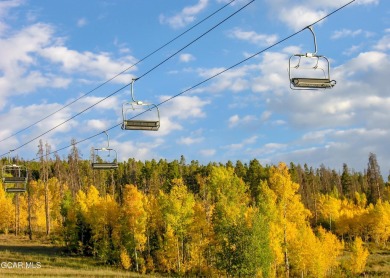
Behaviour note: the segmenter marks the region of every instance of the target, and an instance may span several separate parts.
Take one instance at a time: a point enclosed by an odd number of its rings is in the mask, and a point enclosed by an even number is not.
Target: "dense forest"
[[[15,194],[0,190],[0,233],[26,234],[32,237],[48,237],[55,242],[63,245],[69,253],[96,257],[104,262],[142,273],[154,272],[207,277],[224,276],[273,277],[325,277],[340,273],[356,275],[362,273],[368,253],[365,243],[385,246],[390,236],[390,192],[389,181],[384,182],[375,154],[369,153],[367,167],[363,173],[352,171],[345,163],[340,171],[332,170],[323,165],[317,169],[304,165],[294,164],[262,165],[260,161],[253,159],[249,163],[235,162],[201,164],[197,161],[187,162],[183,156],[178,160],[138,161],[131,159],[119,163],[116,170],[93,170],[90,161],[82,159],[79,151],[74,144],[66,159],[56,154],[50,156],[50,146],[41,142],[37,154],[39,159],[35,161],[24,161],[15,157],[11,163],[27,165],[29,178],[27,192]],[[5,158],[0,161],[2,167],[9,162]],[[349,256],[341,256],[346,249]]]

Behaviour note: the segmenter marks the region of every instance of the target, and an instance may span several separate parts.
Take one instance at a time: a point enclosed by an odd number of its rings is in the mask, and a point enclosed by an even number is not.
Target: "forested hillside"
[[[81,160],[79,150],[74,146],[66,159],[44,155],[50,152],[49,147],[40,144],[38,153],[42,158],[37,161],[25,161],[14,159],[14,163],[26,165],[29,170],[29,180],[27,193],[13,194],[0,189],[0,233],[26,233],[31,237],[47,236],[65,246],[70,253],[93,256],[112,264],[143,273],[155,272],[207,276],[224,275],[258,277],[302,276],[307,277],[327,277],[336,273],[357,274],[363,272],[368,253],[364,243],[370,242],[383,247],[390,237],[390,198],[389,183],[383,180],[375,154],[369,154],[366,170],[362,173],[352,171],[345,163],[341,172],[322,166],[317,169],[296,164],[262,165],[260,161],[253,159],[247,164],[240,161],[202,165],[196,161],[186,162],[185,157],[172,161],[161,160],[139,161],[132,159],[120,163],[117,170],[92,170],[89,160]],[[348,256],[341,259],[344,250],[348,250]],[[8,164],[7,159],[2,159],[2,165]]]

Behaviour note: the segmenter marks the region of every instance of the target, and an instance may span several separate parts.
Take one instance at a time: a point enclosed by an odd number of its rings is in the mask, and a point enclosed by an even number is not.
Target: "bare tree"
[[[41,164],[40,178],[44,185],[45,210],[46,226],[46,236],[50,235],[50,225],[49,194],[48,190],[49,168],[49,156],[51,148],[51,147],[46,141],[45,148],[45,152],[44,149],[42,139],[40,139],[38,147],[38,151],[37,155],[39,156]]]
[[[70,181],[71,190],[73,198],[75,196],[77,191],[81,188],[80,174],[79,169],[79,162],[81,158],[78,148],[76,146],[76,140],[72,138],[71,143],[72,147],[71,152],[68,156],[69,170],[69,174],[68,176],[70,180]]]

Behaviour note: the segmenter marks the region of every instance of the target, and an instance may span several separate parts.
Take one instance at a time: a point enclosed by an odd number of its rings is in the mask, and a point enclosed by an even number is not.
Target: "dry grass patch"
[[[61,247],[52,244],[48,241],[42,240],[34,240],[30,241],[28,237],[9,235],[0,235],[0,277],[92,277],[155,277],[157,276],[144,275],[122,270],[118,267],[105,265],[94,258],[66,255]]]

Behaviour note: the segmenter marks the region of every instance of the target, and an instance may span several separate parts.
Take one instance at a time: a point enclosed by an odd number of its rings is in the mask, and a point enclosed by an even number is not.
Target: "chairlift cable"
[[[240,65],[262,53],[276,46],[298,34],[305,30],[308,27],[305,27],[300,30],[290,35],[267,47],[246,58],[223,70],[206,79],[179,93],[163,101],[155,106],[160,106],[185,93],[207,82]],[[352,0],[328,14],[309,25],[310,26],[314,25],[318,23],[337,12],[351,4],[357,0]],[[89,140],[101,134],[102,132],[93,135],[76,142],[75,143],[61,148],[51,152],[49,155],[68,148],[74,145],[76,145]],[[118,127],[123,123],[121,122],[104,131],[108,131]],[[146,112],[144,111],[132,117],[134,118]],[[33,159],[33,161],[39,158],[40,157]],[[128,86],[132,83],[125,85]],[[19,147],[14,150],[20,149]],[[5,155],[3,154],[1,157]]]
[[[195,24],[180,34],[164,44],[153,51],[149,54],[139,60],[135,63],[123,70],[117,74],[86,93],[77,98],[69,103],[63,106],[59,109],[51,113],[37,121],[31,124],[24,128],[23,128],[9,136],[0,140],[0,143],[6,140],[15,136],[24,131],[25,131],[59,112],[75,103],[86,96],[97,90],[118,77],[145,60],[162,49],[178,39],[196,27],[216,14],[237,0],[232,0]]]
[[[24,143],[15,149],[16,150],[17,150],[29,144],[37,139],[42,136],[52,131],[80,115],[107,99],[124,89],[131,85],[131,83],[128,83],[102,99],[81,111],[74,115],[70,118],[64,121],[48,130],[43,133]],[[156,66],[155,66],[150,70],[143,74],[139,77],[136,79],[139,79],[150,73],[152,71],[163,64],[176,55],[181,51],[188,47],[194,43],[206,34],[207,34],[213,30],[218,26],[220,25],[228,19],[235,15],[244,8],[255,1],[256,0],[251,0],[251,1],[241,8],[215,25],[199,36],[183,47],[178,51],[177,51],[172,55],[165,59]],[[2,154],[0,157],[2,157],[6,154]]]

